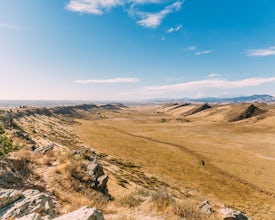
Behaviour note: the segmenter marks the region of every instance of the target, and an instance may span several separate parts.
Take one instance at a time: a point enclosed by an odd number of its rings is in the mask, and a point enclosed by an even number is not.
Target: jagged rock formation
[[[59,220],[70,220],[68,219],[77,220],[104,220],[102,213],[98,210],[94,208],[89,208],[86,206],[67,214],[58,217],[54,207],[53,197],[45,193],[39,192],[41,191],[31,189],[22,191],[11,189],[0,191],[0,219],[5,220],[15,219],[18,220],[46,220],[50,219]]]
[[[98,161],[96,152],[93,151],[89,149],[84,149],[81,151],[74,151],[73,154],[81,156],[85,159],[87,160],[87,161],[82,168],[82,170],[77,172],[73,172],[73,177],[79,180],[88,184],[91,184],[91,187],[104,193],[104,194],[108,194],[107,181],[108,183],[108,177],[104,172],[103,167]]]
[[[189,112],[184,113],[184,115],[192,115],[205,110],[208,109],[213,108],[211,106],[206,103],[202,105],[190,110]]]
[[[81,104],[83,105],[68,106],[64,106],[52,108],[51,110],[54,114],[61,115],[65,115],[69,116],[74,115],[78,115],[78,111],[80,110],[87,111],[98,108],[99,107],[94,104]]]
[[[262,114],[267,112],[267,111],[262,109],[258,107],[253,104],[250,105],[239,114],[232,117],[229,121],[238,121],[249,118]]]
[[[178,105],[178,104],[174,107],[168,110],[169,111],[171,111],[182,107],[190,105],[190,103],[186,103],[182,104]],[[175,105],[175,104],[174,103],[174,105]]]
[[[32,213],[36,213],[42,216],[54,217],[55,213],[53,207],[53,202],[52,197],[45,193],[41,193],[40,191],[31,189],[23,191],[24,192],[21,191],[9,189],[10,190],[2,190],[0,193],[2,195],[1,197],[5,198],[8,202],[4,205],[0,206],[0,218],[4,220],[4,219],[8,219],[22,217],[26,215],[28,215]]]

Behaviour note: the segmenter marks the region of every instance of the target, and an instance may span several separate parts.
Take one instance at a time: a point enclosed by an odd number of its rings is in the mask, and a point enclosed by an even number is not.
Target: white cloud
[[[163,41],[167,39],[165,37],[161,37],[162,42]]]
[[[182,24],[179,25],[175,27],[170,27],[167,31],[168,33],[177,32],[182,28]]]
[[[70,0],[70,1],[67,6],[67,9],[73,11],[77,12],[86,13],[96,14],[98,15],[103,14],[103,11],[106,10],[110,10],[110,9],[118,6],[124,4],[125,0]]]
[[[213,52],[213,50],[207,50],[203,51],[199,51],[194,54],[197,55],[209,54]]]
[[[271,78],[251,78],[235,81],[230,81],[219,79],[209,79],[205,80],[188,82],[184,83],[174,84],[159,86],[151,86],[142,88],[142,91],[145,92],[154,93],[152,92],[159,93],[165,93],[173,91],[197,91],[201,89],[211,89],[209,88],[218,89],[233,89],[249,87],[262,85],[262,84],[275,82],[275,77]]]
[[[137,20],[138,25],[150,28],[155,28],[159,26],[164,18],[169,14],[180,10],[184,0],[168,0],[164,1],[160,0],[69,0],[69,3],[65,6],[68,10],[76,12],[94,14],[98,15],[102,15],[103,13],[112,9],[120,6],[127,10],[129,15]],[[145,4],[154,4],[158,6],[160,5],[164,5],[164,8],[158,12],[153,12],[155,13],[149,12],[141,11],[135,6],[139,5],[143,5]]]
[[[149,28],[155,28],[159,26],[164,18],[169,14],[177,11],[180,10],[183,3],[182,1],[177,1],[172,4],[168,5],[162,10],[157,13],[138,12],[138,14],[141,18],[142,19],[137,22],[140,26],[143,26]]]
[[[266,56],[275,55],[275,46],[272,47],[271,47],[264,49],[260,49],[250,50],[247,52],[247,56],[255,56],[262,57]]]
[[[140,80],[136,78],[114,78],[112,79],[94,79],[82,80],[78,80],[74,81],[75,83],[82,84],[94,83],[95,84],[104,84],[121,83],[132,83],[139,82]]]

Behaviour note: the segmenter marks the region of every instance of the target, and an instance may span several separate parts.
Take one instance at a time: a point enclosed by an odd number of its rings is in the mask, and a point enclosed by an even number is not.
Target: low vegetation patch
[[[126,195],[122,197],[119,201],[119,203],[120,205],[125,207],[132,208],[139,206],[143,201],[137,194],[138,193],[133,193]]]
[[[10,152],[15,150],[19,148],[18,147],[14,145],[12,139],[8,137],[7,136],[2,134],[1,136],[0,134],[0,156],[6,155],[6,154],[10,153]]]

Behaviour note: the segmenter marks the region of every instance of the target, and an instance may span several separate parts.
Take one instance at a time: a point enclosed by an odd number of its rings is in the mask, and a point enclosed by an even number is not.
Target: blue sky
[[[202,97],[225,97],[265,93],[275,95],[275,1],[270,0],[169,0],[25,0],[0,0],[0,99],[82,100],[139,100],[155,98]]]

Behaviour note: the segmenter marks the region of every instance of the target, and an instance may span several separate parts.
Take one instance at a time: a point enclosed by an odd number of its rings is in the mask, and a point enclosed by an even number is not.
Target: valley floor
[[[228,122],[220,120],[214,120],[199,113],[189,116],[179,116],[159,111],[156,106],[134,107],[119,111],[106,111],[103,117],[98,118],[94,117],[83,119],[78,119],[74,127],[74,131],[83,143],[87,144],[102,153],[131,162],[141,167],[142,171],[168,183],[173,188],[181,189],[198,192],[213,200],[221,201],[227,205],[245,212],[254,219],[273,219],[275,214],[275,134],[275,119],[273,110],[264,118],[251,118],[234,122]],[[110,185],[109,189],[111,194],[119,197],[120,192],[116,192]]]

